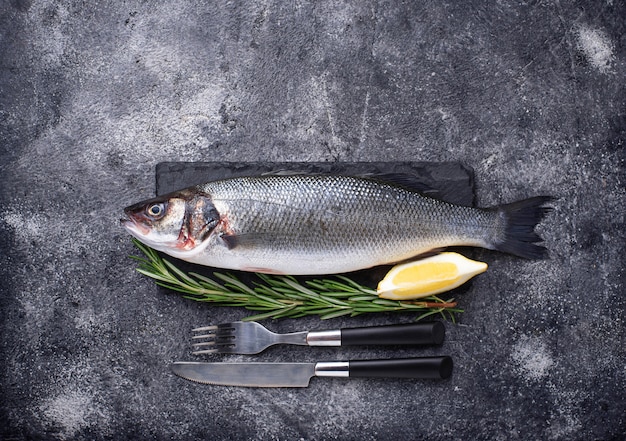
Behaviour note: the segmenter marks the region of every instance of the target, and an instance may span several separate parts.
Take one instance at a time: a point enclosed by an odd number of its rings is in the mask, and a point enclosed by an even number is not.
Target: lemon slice
[[[457,253],[451,252],[444,252],[434,256],[394,266],[379,284],[377,291],[380,298],[395,300],[410,300],[425,297],[453,289],[461,285],[474,276],[487,270],[488,264],[471,260]]]

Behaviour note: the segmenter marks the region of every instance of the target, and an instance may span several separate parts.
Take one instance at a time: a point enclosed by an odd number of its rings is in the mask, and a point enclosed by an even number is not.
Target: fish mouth
[[[159,250],[168,252],[175,257],[178,257],[178,253],[172,252],[175,250],[181,248],[180,241],[170,242],[161,242],[155,241],[149,237],[152,228],[140,219],[136,219],[132,214],[126,213],[127,217],[119,218],[120,225],[124,228],[134,237],[149,247]],[[184,252],[186,251],[183,247],[180,252]]]
[[[144,224],[138,221],[131,216],[120,219],[120,225],[130,232],[133,236],[146,236],[150,232],[150,228]]]

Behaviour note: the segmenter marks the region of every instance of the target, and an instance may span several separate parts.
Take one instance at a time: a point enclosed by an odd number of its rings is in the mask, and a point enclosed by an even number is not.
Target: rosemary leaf
[[[225,274],[216,272],[214,275],[219,278],[226,283],[226,287],[227,286],[233,287],[238,289],[242,292],[245,292],[254,296],[255,292],[249,287],[229,274]]]
[[[215,281],[209,278],[197,273],[192,272],[188,274],[191,275],[189,276],[196,278],[202,285],[203,283],[205,287],[209,287],[213,289],[221,291],[225,291],[225,287],[221,285]]]
[[[334,318],[351,314],[351,310],[339,310],[337,311],[328,313],[328,314],[321,315],[320,319],[324,320]]]
[[[348,301],[352,302],[367,301],[372,301],[379,298],[376,296],[371,295],[367,294],[369,295],[361,295],[353,296],[348,298]]]

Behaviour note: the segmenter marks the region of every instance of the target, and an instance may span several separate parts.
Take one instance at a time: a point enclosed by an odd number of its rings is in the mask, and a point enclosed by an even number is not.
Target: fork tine
[[[218,342],[214,341],[204,341],[206,342],[194,343],[192,345],[193,347],[212,346],[216,346]]]
[[[218,329],[218,326],[214,325],[212,325],[208,326],[200,327],[192,329],[193,332],[213,331],[214,331]]]
[[[192,354],[195,355],[210,354],[219,352],[218,351],[218,349],[207,349],[205,350],[193,351]]]
[[[209,334],[198,335],[194,335],[193,334],[192,339],[197,339],[210,338],[214,339],[216,338],[216,334],[215,333],[211,333]]]

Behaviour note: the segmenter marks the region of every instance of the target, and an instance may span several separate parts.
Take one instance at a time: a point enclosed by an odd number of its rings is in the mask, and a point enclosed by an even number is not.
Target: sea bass
[[[489,208],[476,208],[454,205],[422,194],[405,187],[369,178],[326,175],[263,176],[234,178],[206,183],[145,201],[125,208],[126,219],[122,219],[122,225],[142,243],[177,258],[206,266],[274,274],[311,275],[342,273],[405,260],[432,250],[453,246],[474,246],[497,250],[532,259],[544,257],[547,250],[536,243],[542,240],[533,230],[549,209],[543,205],[551,199],[543,196]]]

